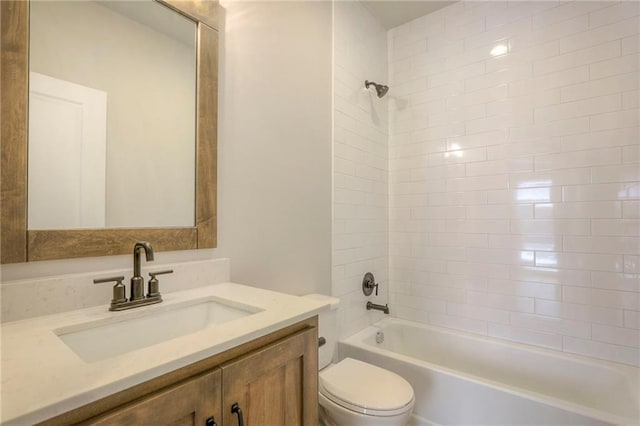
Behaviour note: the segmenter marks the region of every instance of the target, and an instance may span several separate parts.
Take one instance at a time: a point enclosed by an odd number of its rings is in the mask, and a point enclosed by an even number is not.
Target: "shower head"
[[[387,92],[388,92],[389,88],[388,86],[376,83],[371,81],[365,80],[365,88],[367,88],[368,89],[370,85],[376,86],[375,87],[377,94],[377,96],[380,98],[384,97]]]

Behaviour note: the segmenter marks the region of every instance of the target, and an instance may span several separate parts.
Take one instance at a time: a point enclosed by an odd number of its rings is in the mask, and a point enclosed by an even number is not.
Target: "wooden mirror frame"
[[[197,27],[196,126],[196,173],[195,226],[162,228],[119,228],[52,230],[27,230],[28,99],[29,63],[29,0],[1,0],[0,5],[1,60],[0,65],[0,150],[1,154],[0,211],[0,263],[13,263],[57,259],[126,254],[130,253],[135,242],[141,240],[149,241],[157,251],[181,250],[217,247],[217,106],[218,68],[218,35],[217,31],[218,5],[217,0],[156,0],[195,22]]]

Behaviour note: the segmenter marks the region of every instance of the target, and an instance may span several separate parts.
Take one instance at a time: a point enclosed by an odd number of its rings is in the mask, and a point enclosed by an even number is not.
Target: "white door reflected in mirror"
[[[29,91],[30,101],[29,155],[28,228],[35,229],[105,228],[105,189],[107,98],[106,92],[40,74],[31,71]]]

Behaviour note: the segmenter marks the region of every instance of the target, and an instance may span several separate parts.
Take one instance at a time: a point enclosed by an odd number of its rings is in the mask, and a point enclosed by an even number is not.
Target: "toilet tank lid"
[[[343,405],[355,406],[362,412],[386,412],[406,409],[406,407],[410,407],[414,400],[414,393],[410,384],[403,378],[395,373],[361,361],[349,358],[343,360],[321,371],[319,378],[320,390],[324,395],[338,403],[337,399]]]
[[[308,294],[301,297],[312,299],[321,302],[325,303],[330,304],[330,310],[334,310],[337,309],[341,299],[334,297],[321,294]]]

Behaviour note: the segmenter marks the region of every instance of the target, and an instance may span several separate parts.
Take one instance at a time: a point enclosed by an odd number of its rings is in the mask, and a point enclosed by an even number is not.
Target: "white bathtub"
[[[398,373],[411,383],[417,396],[414,413],[418,422],[452,425],[460,424],[507,425],[523,424],[548,425],[639,424],[639,368],[591,359],[532,347],[392,318],[388,318],[340,342],[339,347],[339,358],[351,357],[374,364]],[[376,334],[379,330],[384,333],[384,342],[376,344]]]

